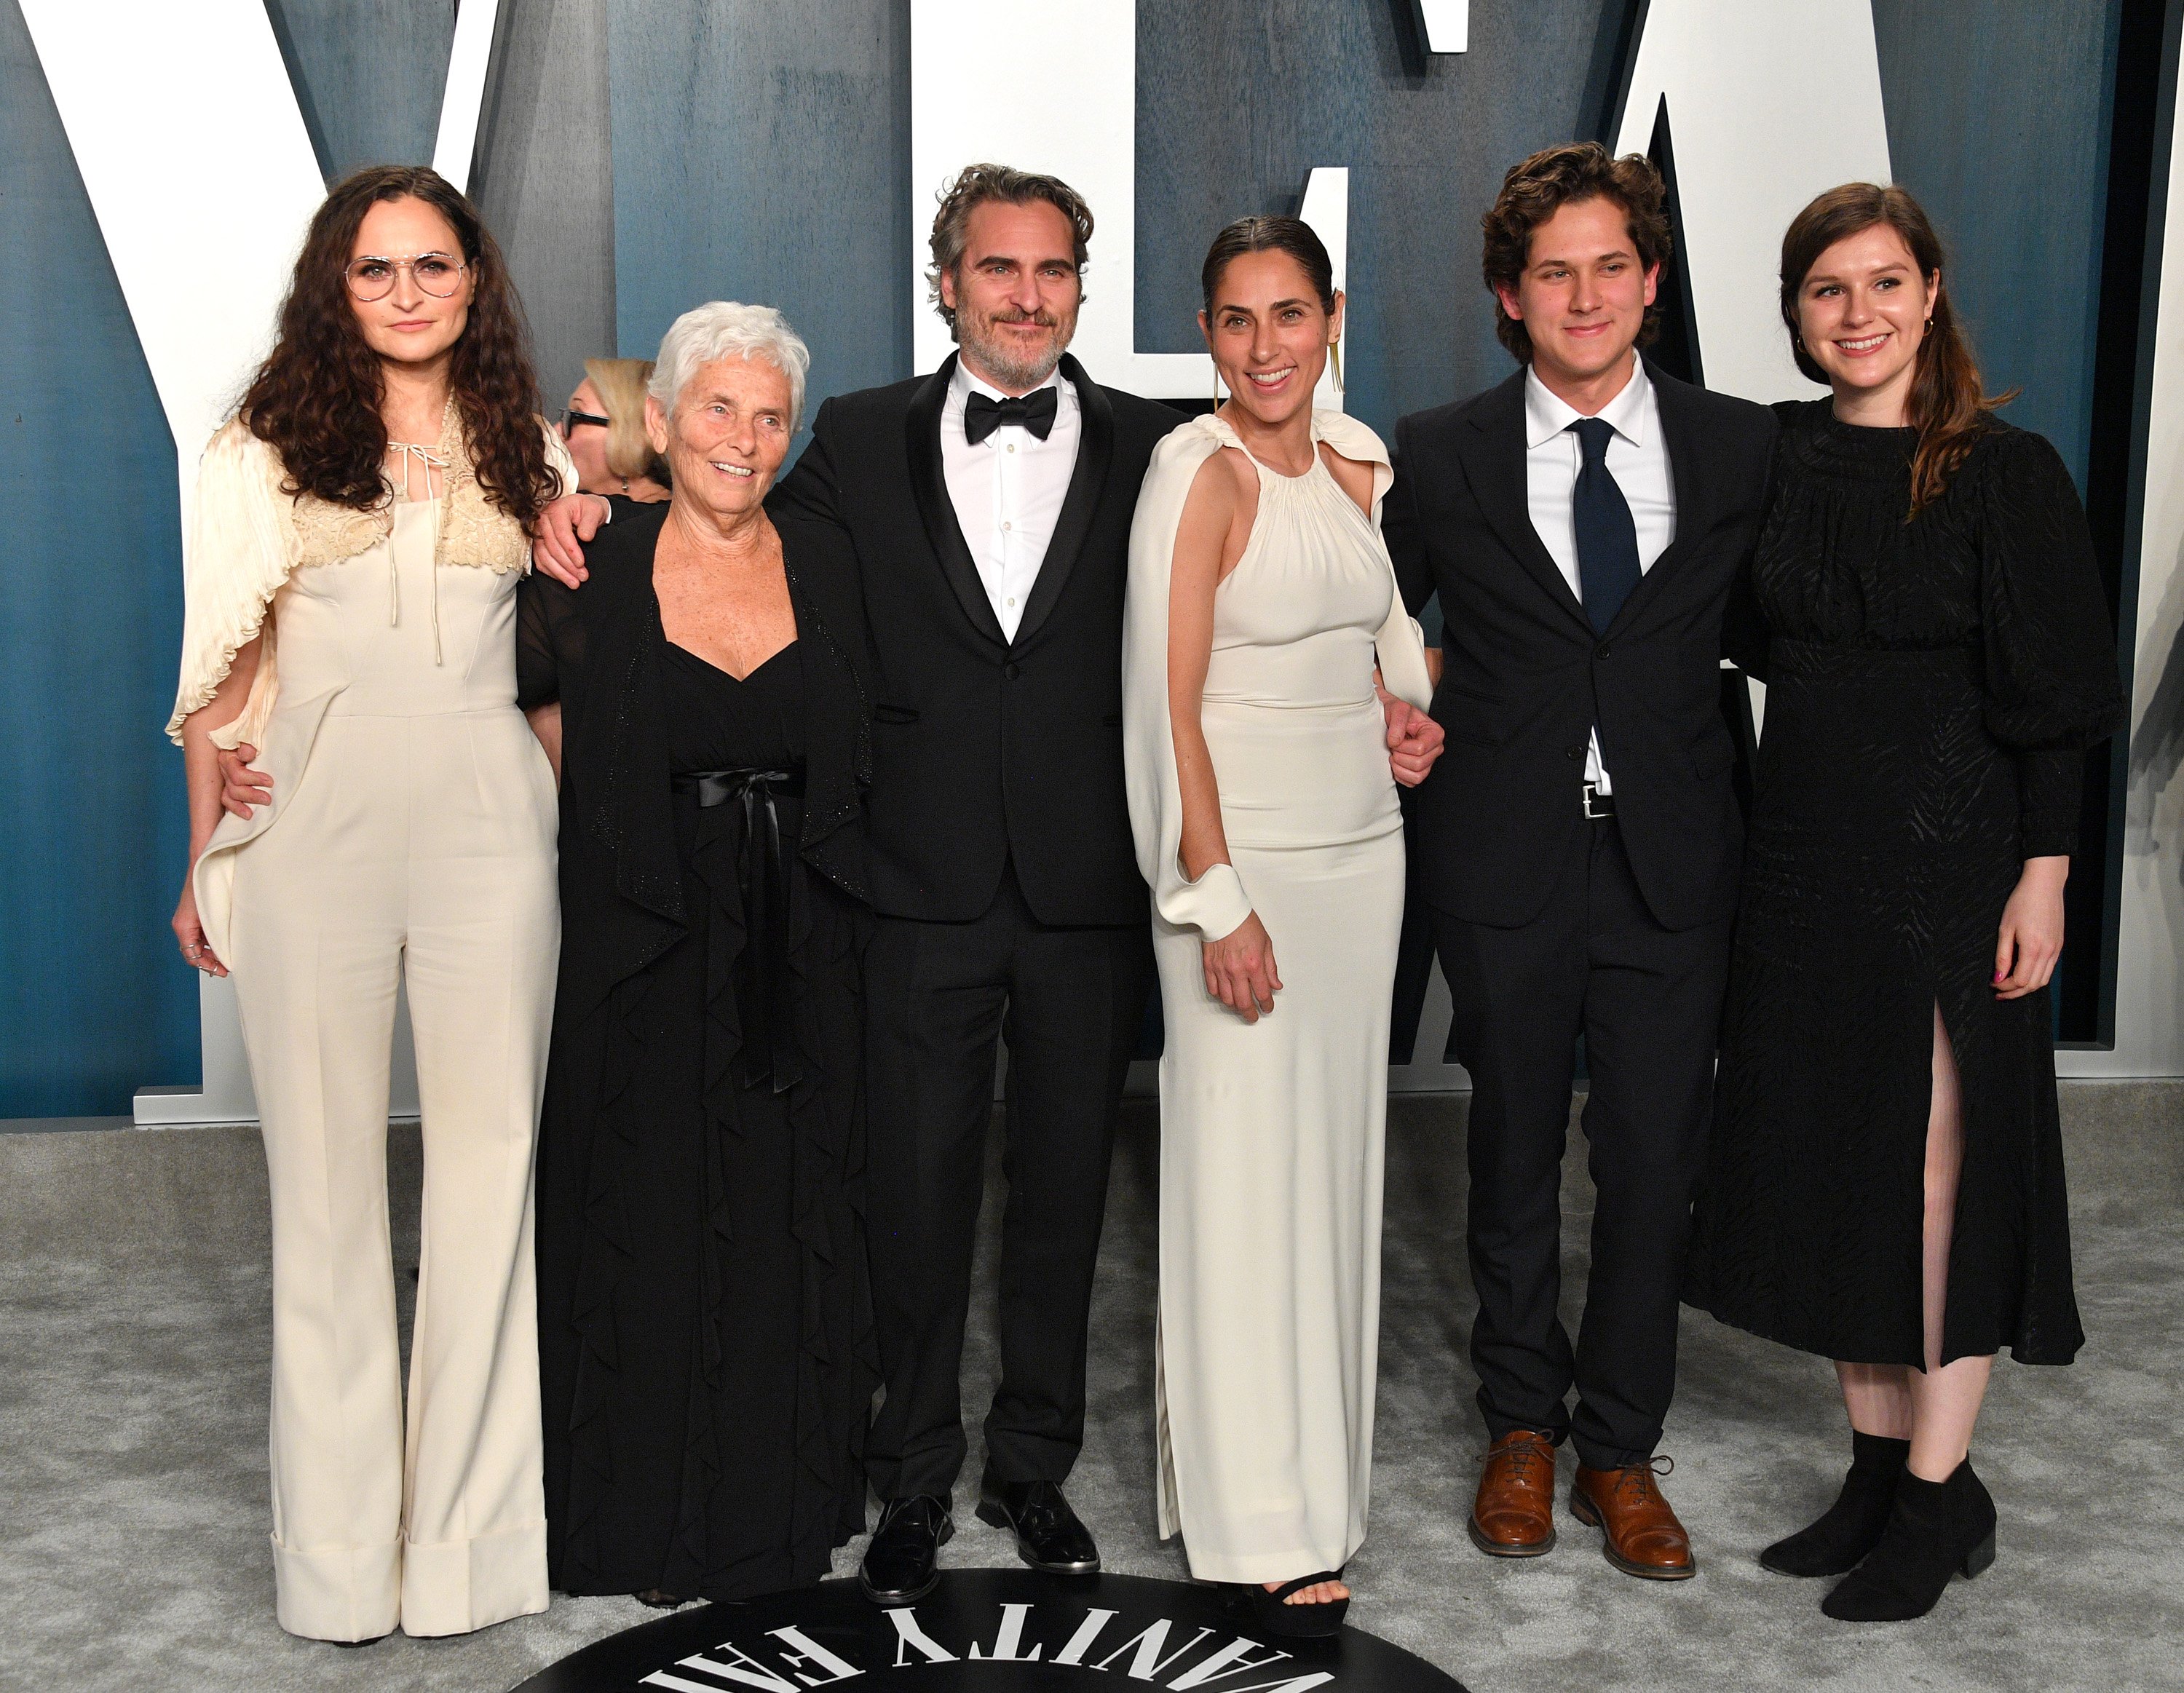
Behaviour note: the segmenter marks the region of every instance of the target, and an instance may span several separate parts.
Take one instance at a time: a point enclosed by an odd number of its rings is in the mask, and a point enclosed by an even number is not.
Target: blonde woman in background
[[[646,432],[645,399],[655,363],[648,359],[593,358],[585,360],[585,378],[577,384],[560,416],[560,429],[578,472],[578,492],[603,496],[621,495],[646,504],[666,501],[670,496],[670,475],[665,459],[652,447]]]

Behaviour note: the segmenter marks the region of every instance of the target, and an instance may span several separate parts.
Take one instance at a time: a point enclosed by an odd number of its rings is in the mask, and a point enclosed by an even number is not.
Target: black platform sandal
[[[1291,1605],[1285,1602],[1289,1596],[1312,1585],[1342,1580],[1341,1571],[1321,1571],[1290,1580],[1270,1591],[1259,1583],[1234,1584],[1231,1590],[1260,1629],[1290,1639],[1323,1639],[1334,1637],[1342,1627],[1350,1600]]]

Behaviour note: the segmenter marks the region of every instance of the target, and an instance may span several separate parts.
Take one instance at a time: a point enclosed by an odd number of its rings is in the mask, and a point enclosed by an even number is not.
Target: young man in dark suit
[[[1446,732],[1446,754],[1422,788],[1414,835],[1462,1061],[1470,1072],[1468,1256],[1479,1303],[1471,1346],[1490,1445],[1469,1528],[1490,1556],[1529,1557],[1551,1549],[1556,1447],[1568,1438],[1578,1452],[1569,1507],[1581,1523],[1602,1525],[1607,1559],[1630,1574],[1672,1580],[1695,1573],[1688,1540],[1652,1467],[1674,1386],[1679,1289],[1694,1185],[1702,1166],[1741,849],[1731,738],[1719,710],[1723,615],[1757,537],[1774,428],[1766,409],[1680,382],[1641,359],[1670,239],[1660,178],[1648,161],[1585,143],[1551,148],[1513,168],[1485,221],[1485,269],[1503,341],[1524,368],[1486,393],[1400,421],[1383,526],[1410,604],[1439,591],[1446,633],[1433,717]],[[1596,1198],[1587,1304],[1574,1350],[1559,1320],[1559,1178],[1580,1036],[1591,1083],[1584,1123]]]

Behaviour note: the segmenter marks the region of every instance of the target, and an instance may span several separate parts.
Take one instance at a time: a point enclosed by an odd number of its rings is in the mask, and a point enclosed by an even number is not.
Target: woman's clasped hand
[[[1275,995],[1282,987],[1271,938],[1256,911],[1228,935],[1203,944],[1204,969],[1208,992],[1249,1023],[1273,1012]]]

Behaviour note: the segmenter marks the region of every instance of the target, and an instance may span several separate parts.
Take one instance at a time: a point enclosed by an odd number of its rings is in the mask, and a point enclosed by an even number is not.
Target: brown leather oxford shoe
[[[1517,1429],[1496,1440],[1486,1454],[1468,1532],[1479,1550],[1494,1557],[1535,1557],[1552,1549],[1557,1537],[1552,1514],[1557,1453],[1551,1436],[1544,1433]]]
[[[1584,1524],[1603,1528],[1603,1553],[1608,1562],[1624,1573],[1647,1579],[1675,1580],[1689,1579],[1696,1573],[1688,1535],[1661,1491],[1651,1462],[1600,1471],[1580,1464],[1569,1497],[1572,1513]]]

